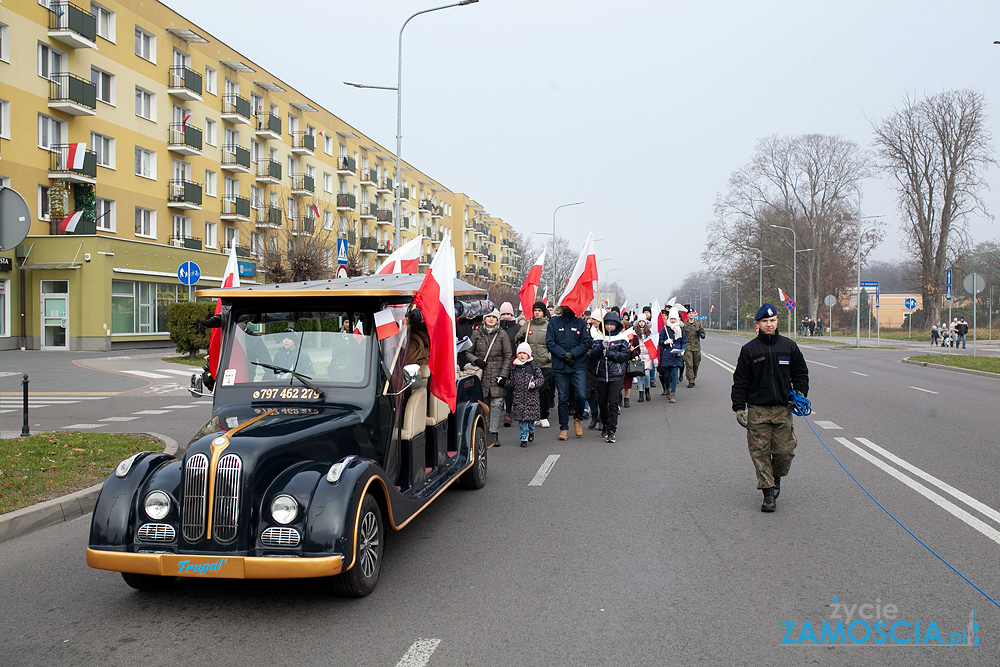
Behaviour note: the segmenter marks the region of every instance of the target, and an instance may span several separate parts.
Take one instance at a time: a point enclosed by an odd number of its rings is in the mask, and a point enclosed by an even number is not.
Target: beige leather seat
[[[447,403],[428,393],[427,403],[426,426],[433,426],[447,419],[450,413]],[[421,365],[421,376],[424,381],[424,387],[429,386],[430,368],[426,365]]]
[[[401,435],[402,441],[411,440],[417,435],[424,433],[426,424],[427,404],[428,391],[423,387],[412,392],[405,406]]]

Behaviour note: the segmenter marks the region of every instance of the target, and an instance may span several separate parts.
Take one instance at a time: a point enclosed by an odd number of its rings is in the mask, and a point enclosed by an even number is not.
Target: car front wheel
[[[352,597],[364,597],[373,591],[377,583],[381,569],[384,546],[384,529],[381,509],[372,494],[366,494],[362,501],[355,541],[355,562],[350,570],[334,577],[332,581],[334,592],[340,595]]]
[[[460,477],[460,486],[465,489],[478,489],[485,486],[487,477],[487,462],[488,448],[483,418],[479,416],[476,420],[476,425],[473,431],[473,442],[471,443],[474,457],[474,464]]]

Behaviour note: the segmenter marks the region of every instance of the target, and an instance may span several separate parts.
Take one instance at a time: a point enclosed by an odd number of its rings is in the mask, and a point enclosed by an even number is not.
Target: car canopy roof
[[[425,276],[424,274],[384,274],[345,278],[272,284],[252,285],[228,288],[213,288],[203,289],[196,292],[196,297],[216,297],[226,299],[245,297],[259,298],[278,297],[292,298],[311,297],[378,297],[415,296]],[[486,297],[486,290],[458,279],[454,280],[454,293],[456,297]]]

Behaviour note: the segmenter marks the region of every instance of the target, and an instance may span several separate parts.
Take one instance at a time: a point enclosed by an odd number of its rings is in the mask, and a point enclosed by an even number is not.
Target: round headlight
[[[169,497],[166,493],[157,490],[149,493],[146,497],[144,503],[144,509],[146,513],[151,519],[158,520],[162,520],[168,513],[170,509],[170,501]]]
[[[270,507],[271,514],[274,521],[285,526],[295,520],[298,514],[298,504],[294,498],[288,495],[281,494],[275,497],[272,501]]]

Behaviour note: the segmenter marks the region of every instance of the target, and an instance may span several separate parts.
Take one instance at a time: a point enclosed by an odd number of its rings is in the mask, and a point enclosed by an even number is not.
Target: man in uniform
[[[700,364],[701,358],[700,341],[705,338],[704,328],[699,319],[697,311],[692,310],[688,304],[688,317],[684,327],[687,348],[683,356],[684,366],[688,383],[687,388],[695,387],[695,381]]]
[[[780,492],[780,478],[788,474],[796,445],[789,399],[792,390],[805,397],[808,392],[808,370],[804,359],[796,343],[778,333],[778,312],[774,305],[765,302],[754,315],[759,329],[757,337],[742,346],[734,373],[731,394],[732,408],[737,414],[737,421],[747,429],[748,448],[755,467],[758,489],[763,490],[762,512],[773,512],[776,508],[775,502]]]

